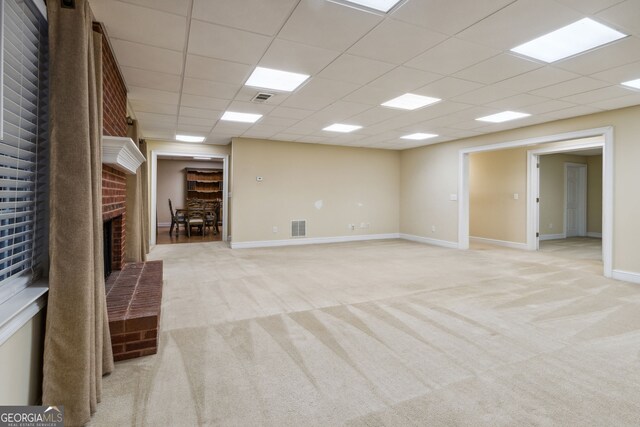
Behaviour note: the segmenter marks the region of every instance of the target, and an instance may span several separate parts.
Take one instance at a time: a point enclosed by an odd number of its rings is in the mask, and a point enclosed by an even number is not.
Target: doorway
[[[533,148],[527,152],[527,170],[526,249],[536,251],[539,247],[539,214],[538,210],[539,190],[539,176],[538,161],[540,155],[596,148],[601,148],[603,156],[602,167],[602,253],[604,277],[612,277],[612,244],[613,222],[613,128],[605,127],[520,140],[461,149],[459,153],[458,224],[458,248],[463,249],[469,249],[469,184],[470,153],[486,151],[495,151],[511,148],[528,146]]]
[[[564,214],[566,231],[566,237],[586,236],[587,210],[587,165],[574,163],[565,163],[565,183],[564,187],[565,193]]]
[[[160,224],[159,218],[160,218],[159,212],[163,209],[168,212],[169,208],[167,199],[163,201],[159,199],[158,164],[159,160],[168,159],[183,161],[189,161],[198,160],[204,163],[211,162],[221,165],[222,171],[222,202],[219,210],[222,223],[219,228],[222,242],[228,242],[228,202],[229,156],[217,154],[195,152],[186,154],[178,152],[156,150],[152,150],[150,157],[150,182],[151,186],[150,197],[150,230],[154,230],[150,234],[149,242],[151,246],[155,245],[160,242],[155,231]],[[175,207],[184,207],[186,200],[184,199],[179,201],[175,200]],[[186,179],[185,176],[180,184],[186,190]],[[166,203],[166,208],[159,207],[159,203]],[[167,225],[165,220],[162,225]],[[166,229],[168,234],[169,228]]]

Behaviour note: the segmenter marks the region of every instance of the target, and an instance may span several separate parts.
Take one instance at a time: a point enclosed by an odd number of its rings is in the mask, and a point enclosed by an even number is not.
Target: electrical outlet
[[[272,228],[272,232],[275,233],[279,232],[278,231],[278,227],[277,226],[273,226]]]
[[[549,223],[548,226],[549,229],[553,229],[553,224],[551,223]]]
[[[355,224],[348,224],[348,229],[352,231],[355,230],[356,227]]]
[[[434,225],[432,225],[431,231],[434,232],[436,232],[436,226]]]
[[[515,200],[519,200],[519,193],[514,193],[513,195],[513,199]]]

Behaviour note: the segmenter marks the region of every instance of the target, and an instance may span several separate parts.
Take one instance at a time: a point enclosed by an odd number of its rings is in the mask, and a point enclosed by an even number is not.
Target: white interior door
[[[566,220],[565,229],[567,237],[582,236],[586,235],[586,165],[572,164],[566,164]]]

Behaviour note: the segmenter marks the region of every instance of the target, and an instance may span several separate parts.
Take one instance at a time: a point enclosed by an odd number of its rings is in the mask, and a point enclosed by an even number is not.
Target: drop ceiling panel
[[[436,46],[408,61],[405,65],[410,67],[441,74],[450,74],[468,67],[491,57],[500,54],[499,50],[455,38],[449,38]]]
[[[640,104],[640,92],[637,92],[617,98],[609,99],[602,101],[595,102],[590,104],[590,106],[607,110],[614,109],[623,108]]]
[[[399,95],[396,90],[375,87],[367,85],[356,90],[341,99],[346,101],[367,104],[373,106],[377,106]]]
[[[446,77],[422,87],[413,92],[420,95],[435,97],[442,99],[450,99],[458,95],[478,89],[482,87],[482,84],[452,77]]]
[[[265,117],[260,120],[261,125],[267,126],[287,128],[295,124],[299,121],[298,119],[288,118],[273,116],[273,112],[269,116]]]
[[[193,16],[198,19],[239,29],[271,36],[275,35],[288,17],[297,1],[295,0],[240,0],[226,1],[194,0],[193,7]]]
[[[428,30],[424,28],[394,20],[385,20],[350,48],[348,52],[352,54],[368,58],[397,64],[401,64],[413,58],[417,55],[432,47],[446,39],[445,35]]]
[[[186,17],[118,1],[95,1],[91,3],[91,7],[97,20],[104,23],[110,37],[178,51],[182,51],[185,45],[186,27]]]
[[[281,39],[275,39],[268,49],[259,63],[260,66],[270,68],[311,75],[316,74],[340,55],[339,51],[330,50]]]
[[[163,104],[178,104],[179,98],[179,93],[175,92],[170,92],[138,87],[136,86],[129,86],[128,99],[149,102],[155,102]]]
[[[122,66],[121,69],[123,76],[128,85],[169,91],[174,92],[179,92],[182,78],[178,75],[164,73],[130,67]]]
[[[183,66],[183,57],[182,52],[165,49],[150,46],[111,38],[110,42],[120,66],[125,66],[158,72],[177,75],[181,75]]]
[[[563,101],[571,102],[577,104],[590,104],[596,102],[624,96],[629,94],[629,91],[620,86],[611,86],[573,95],[562,98]]]
[[[592,75],[593,78],[606,81],[612,83],[619,83],[640,78],[640,61],[632,63],[617,67],[612,68]]]
[[[197,79],[186,77],[183,82],[183,93],[188,94],[205,96],[223,99],[233,99],[241,86],[238,84],[232,84],[217,82],[209,80]]]
[[[368,126],[376,124],[389,119],[403,114],[403,111],[400,110],[387,108],[378,106],[379,107],[373,107],[359,114],[350,117],[350,121],[358,124],[364,126]]]
[[[275,107],[275,106],[267,104],[245,102],[236,100],[234,100],[228,105],[227,110],[232,111],[245,113],[260,114],[265,115],[271,112]]]
[[[225,83],[239,84],[243,84],[249,76],[254,67],[246,64],[241,64],[233,62],[193,55],[187,55],[185,70],[185,77],[197,78],[200,79],[217,81]]]
[[[459,38],[478,43],[506,51],[514,47],[583,18],[583,14],[551,0],[519,0],[514,2],[458,34]]]
[[[409,0],[392,14],[392,18],[423,26],[445,34],[453,35],[478,22],[496,12],[514,0],[458,0],[454,1],[448,0]]]
[[[558,2],[577,10],[586,14],[593,14],[610,7],[618,3],[620,3],[625,0],[557,0]]]
[[[499,100],[488,103],[487,106],[503,110],[509,110],[511,111],[525,107],[536,104],[539,104],[549,100],[546,98],[532,95],[525,93],[512,96]]]
[[[637,0],[626,0],[611,7],[597,14],[597,18],[601,19],[607,23],[611,24],[618,29],[629,34],[634,34],[640,36],[640,2]]]
[[[553,100],[549,100],[540,103],[527,106],[527,112],[533,115],[541,114],[559,110],[569,108],[576,105],[565,101]]]
[[[603,71],[607,69],[623,65],[640,60],[640,39],[633,37],[629,37],[609,44],[605,46],[595,49],[587,54],[579,55],[558,62],[553,65],[579,74],[586,75],[592,74]]]
[[[274,106],[279,105],[291,95],[289,93],[279,92],[246,86],[242,86],[234,98],[234,100],[246,102],[254,102],[252,101],[258,93],[268,93],[272,95],[267,101],[263,102],[263,104]],[[256,104],[260,104],[262,102],[256,102]]]
[[[369,105],[342,101],[337,101],[309,117],[312,120],[319,122],[327,122],[327,125],[337,122],[342,122],[351,117],[369,109],[373,107]],[[356,123],[353,119],[348,122],[351,124],[361,125],[360,123]]]
[[[296,91],[295,96],[306,97],[328,98],[336,100],[357,89],[361,86],[354,83],[331,80],[319,78],[315,78]]]
[[[548,66],[547,66],[496,83],[496,86],[527,92],[533,90],[548,86],[580,77],[580,75],[571,72]]]
[[[542,64],[512,55],[504,53],[493,57],[454,74],[455,77],[486,84],[490,84],[513,77],[520,74],[542,67]]]
[[[441,75],[429,72],[401,66],[399,66],[371,82],[368,85],[372,87],[391,90],[398,92],[397,96],[421,87],[431,82],[441,79]]]
[[[163,104],[155,102],[149,102],[138,100],[129,99],[132,108],[136,113],[141,112],[146,112],[163,114],[172,115],[176,115],[178,110],[178,104]]]
[[[220,110],[224,111],[229,104],[230,101],[221,99],[187,94],[183,94],[181,100],[181,105],[183,106],[203,109],[216,110]]]
[[[576,79],[575,79],[549,86],[544,88],[532,91],[531,93],[535,95],[551,98],[560,98],[601,88],[609,85],[608,83],[587,77],[581,77]]]
[[[191,23],[188,52],[197,55],[247,64],[255,64],[271,42],[271,38],[266,36],[200,21],[194,19]],[[224,40],[224,42],[212,42],[212,40]]]
[[[178,120],[178,126],[191,126],[208,127],[210,132],[210,130],[216,122],[218,118],[222,113],[218,111],[215,118],[202,118],[183,116],[181,115]]]
[[[180,111],[180,117],[189,117],[206,119],[215,120],[219,119],[220,115],[220,111],[215,111],[215,110],[195,108],[191,107],[181,106]]]
[[[317,75],[317,77],[335,80],[340,80],[360,84],[365,84],[377,78],[396,67],[396,65],[385,62],[364,58],[348,54],[343,54],[330,64]]]
[[[296,119],[300,120],[305,118],[313,114],[314,110],[306,110],[299,108],[292,108],[281,106],[279,106],[273,109],[270,116],[277,117]]]
[[[150,8],[165,12],[171,13],[183,16],[187,16],[190,6],[190,0],[121,0],[122,2],[127,3],[133,4]],[[92,5],[93,8],[93,2]]]
[[[511,97],[519,93],[517,91],[502,87],[486,86],[453,98],[451,99],[454,101],[468,104],[479,105],[488,104],[503,98]]]
[[[377,24],[383,19],[379,16],[327,1],[307,0],[302,0],[298,5],[280,32],[278,37],[302,43],[334,50],[344,51],[372,29]]]

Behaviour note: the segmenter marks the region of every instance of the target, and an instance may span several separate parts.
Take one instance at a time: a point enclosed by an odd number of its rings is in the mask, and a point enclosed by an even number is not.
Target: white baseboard
[[[472,242],[488,244],[498,246],[506,247],[516,249],[524,250],[528,250],[528,247],[526,243],[522,243],[493,239],[477,237],[470,236],[469,240]]]
[[[328,237],[308,238],[295,238],[283,240],[270,240],[258,241],[236,242],[231,241],[231,249],[259,248],[266,247],[275,247],[316,244],[337,243],[374,240],[393,239],[401,238],[398,233],[389,233],[387,234],[373,234],[365,235],[343,236]]]
[[[640,273],[624,271],[622,270],[613,270],[612,274],[612,278],[628,282],[640,284]]]
[[[596,232],[587,232],[587,237],[598,238],[602,238],[602,233]]]
[[[402,239],[422,243],[442,247],[454,249],[458,249],[458,243],[456,242],[447,241],[408,234],[400,233],[399,237]]]
[[[566,237],[567,236],[563,233],[558,233],[560,234],[542,234],[539,236],[539,240],[541,241],[550,240],[565,239]]]
[[[169,227],[171,226],[171,222],[159,222],[158,225],[158,227]]]

